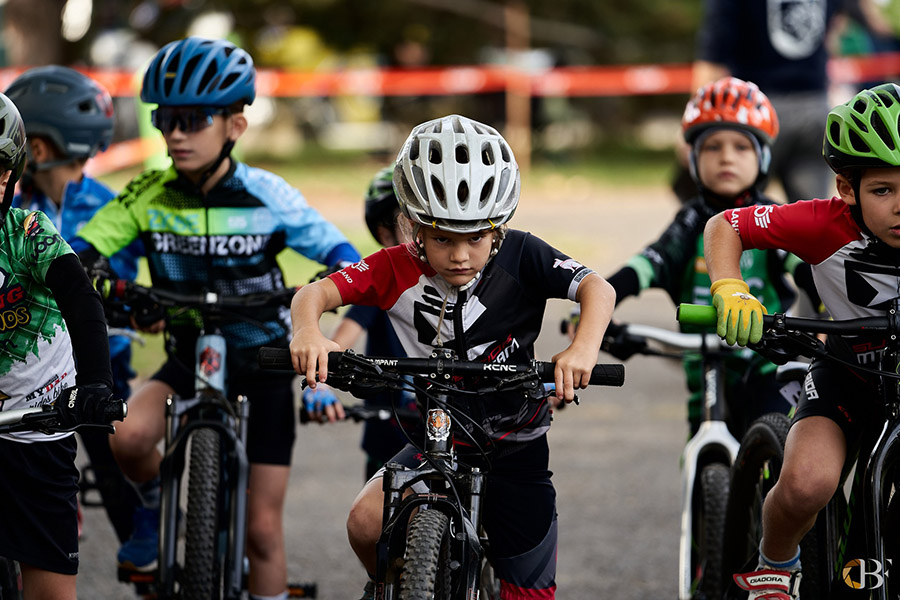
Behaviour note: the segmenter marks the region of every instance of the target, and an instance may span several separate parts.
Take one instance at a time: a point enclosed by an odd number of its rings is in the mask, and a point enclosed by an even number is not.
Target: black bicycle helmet
[[[24,124],[16,105],[5,94],[0,94],[0,171],[12,171],[12,175],[6,189],[5,195],[0,202],[0,223],[4,218],[12,202],[16,182],[22,174],[26,160],[26,134]]]
[[[214,40],[195,37],[190,37],[166,44],[152,60],[144,76],[140,98],[145,102],[166,106],[198,106],[227,108],[238,103],[251,104],[255,98],[255,70],[252,59],[246,51],[225,40]]]
[[[27,135],[31,137],[41,136],[50,139],[67,159],[87,159],[108,148],[112,138],[114,126],[114,112],[111,98],[107,90],[95,81],[73,69],[56,65],[31,68],[15,79],[4,93],[20,107],[21,116],[24,120]]]
[[[379,226],[391,228],[394,224],[395,213],[399,208],[398,200],[394,192],[392,180],[394,167],[390,166],[379,170],[372,180],[365,196],[365,221],[374,238],[378,240],[377,230]]]

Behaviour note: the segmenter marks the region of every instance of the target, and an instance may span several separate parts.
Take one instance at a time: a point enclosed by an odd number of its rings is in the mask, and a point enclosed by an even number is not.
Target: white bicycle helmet
[[[393,173],[393,180],[402,213],[418,224],[456,233],[471,233],[499,227],[509,221],[515,212],[520,194],[520,176],[518,167],[509,145],[494,128],[459,115],[450,115],[415,126],[399,152]]]

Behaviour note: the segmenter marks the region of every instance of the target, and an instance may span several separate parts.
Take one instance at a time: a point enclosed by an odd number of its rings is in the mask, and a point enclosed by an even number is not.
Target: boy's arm
[[[606,328],[611,318],[615,304],[615,291],[605,279],[594,273],[586,277],[580,282],[576,294],[576,300],[581,308],[581,316],[579,326],[569,347],[551,359],[555,364],[555,381],[557,397],[568,402],[574,400],[574,390],[587,387],[593,367],[596,363],[599,350]]]
[[[317,382],[326,382],[327,376],[328,352],[342,350],[338,344],[324,336],[319,327],[319,319],[324,312],[335,309],[343,305],[341,296],[334,282],[327,278],[304,286],[295,294],[291,304],[291,315],[293,334],[290,344],[293,366],[298,373],[306,376],[307,384],[314,390]],[[316,368],[318,364],[318,380],[316,376]]]
[[[762,317],[767,311],[756,298],[749,293],[749,287],[743,280],[740,268],[740,258],[743,251],[743,244],[741,238],[721,213],[713,217],[707,223],[704,235],[704,252],[709,275],[712,283],[710,287],[713,305],[717,310],[717,334],[731,346],[736,342],[742,346],[759,341],[762,335]]]

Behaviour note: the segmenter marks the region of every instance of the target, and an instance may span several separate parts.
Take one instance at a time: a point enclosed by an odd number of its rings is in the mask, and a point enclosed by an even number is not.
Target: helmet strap
[[[12,203],[15,194],[16,182],[20,179],[16,175],[16,171],[13,171],[7,184],[2,200],[0,200],[0,226],[4,222]]]
[[[229,157],[234,147],[235,143],[233,140],[228,140],[223,146],[217,158],[211,164],[201,175],[197,183],[198,189],[202,190],[209,179],[214,175],[225,159]]]

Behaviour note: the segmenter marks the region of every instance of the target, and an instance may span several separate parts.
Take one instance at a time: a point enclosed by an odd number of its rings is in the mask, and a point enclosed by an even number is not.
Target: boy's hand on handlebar
[[[290,343],[292,361],[295,371],[302,376],[306,377],[306,384],[315,391],[318,382],[324,383],[327,378],[328,352],[341,350],[340,346],[333,341],[326,338],[317,327],[297,330]]]
[[[596,350],[592,352],[587,352],[573,346],[552,357],[551,361],[555,364],[554,372],[555,378],[555,394],[561,400],[569,403],[575,400],[575,390],[587,388],[590,379],[592,370],[596,363],[597,357]]]
[[[308,387],[304,389],[302,395],[304,408],[310,421],[322,423],[328,422],[332,423],[345,418],[345,413],[341,403],[329,386],[322,384],[315,389]]]
[[[112,393],[109,388],[101,384],[89,384],[63,389],[53,405],[58,411],[61,427],[67,430],[73,429],[77,426],[85,424],[106,424],[105,415],[105,406],[111,399]]]
[[[717,311],[717,334],[730,345],[737,344],[744,347],[749,343],[757,343],[761,339],[763,330],[763,315],[768,313],[765,308],[750,292],[747,283],[739,279],[725,279],[716,280],[710,287],[713,305]]]

